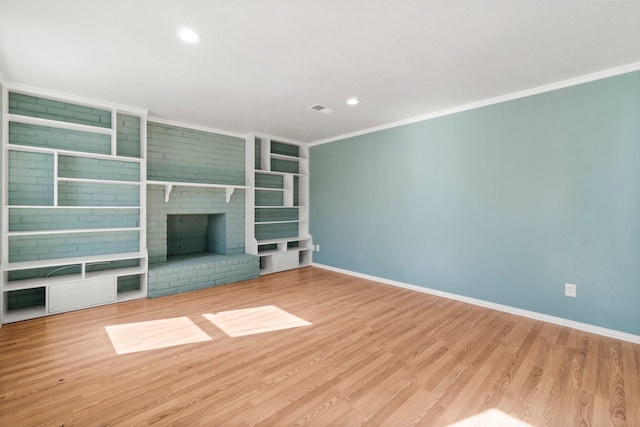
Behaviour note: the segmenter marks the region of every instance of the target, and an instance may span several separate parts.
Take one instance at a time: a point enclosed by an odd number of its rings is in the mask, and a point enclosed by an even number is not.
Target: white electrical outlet
[[[565,296],[570,297],[576,297],[577,295],[577,286],[574,284],[565,283]]]
[[[316,252],[320,252],[320,245],[318,244],[316,244]]]

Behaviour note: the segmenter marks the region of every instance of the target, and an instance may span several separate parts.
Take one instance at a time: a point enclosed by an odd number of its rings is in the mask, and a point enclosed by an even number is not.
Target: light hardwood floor
[[[262,277],[256,280],[157,299],[128,302],[6,325],[0,329],[0,426],[178,425],[233,426],[255,425],[272,426],[303,425],[326,426],[389,425],[445,426],[494,409],[533,426],[640,426],[640,346],[621,341],[310,267]],[[186,316],[212,339],[200,342],[120,355],[116,354],[104,327],[108,326]],[[234,338],[230,338],[202,315],[271,304],[312,323],[308,326]]]

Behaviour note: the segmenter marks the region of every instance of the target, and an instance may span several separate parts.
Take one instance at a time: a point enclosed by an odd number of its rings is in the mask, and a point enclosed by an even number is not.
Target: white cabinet
[[[255,189],[246,193],[246,239],[245,246],[247,252],[259,256],[261,264],[261,275],[310,265],[311,261],[311,239],[308,226],[308,148],[306,144],[262,135],[252,134],[246,138],[246,183]]]
[[[281,253],[272,254],[271,256],[273,264],[273,271],[282,271],[297,268],[300,266],[299,261],[299,256],[298,252],[285,252]]]
[[[73,282],[53,285],[49,287],[48,310],[50,314],[74,310],[116,302],[116,281],[114,277],[108,277],[100,279],[77,281]]]

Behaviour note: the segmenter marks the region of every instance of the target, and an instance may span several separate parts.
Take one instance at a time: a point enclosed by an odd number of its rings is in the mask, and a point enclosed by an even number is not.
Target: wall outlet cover
[[[577,286],[574,284],[565,283],[565,296],[570,297],[576,297],[577,295]]]

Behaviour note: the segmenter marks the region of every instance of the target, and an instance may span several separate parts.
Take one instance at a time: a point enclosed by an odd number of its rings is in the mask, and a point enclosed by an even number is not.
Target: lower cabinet
[[[74,310],[116,302],[116,277],[107,277],[105,278],[84,280],[58,284],[49,286],[48,311],[51,314]]]
[[[275,272],[298,268],[299,266],[299,256],[298,252],[285,252],[272,255],[273,259],[273,269]]]

